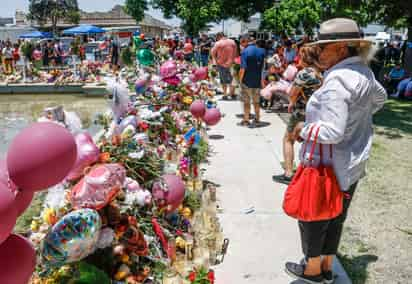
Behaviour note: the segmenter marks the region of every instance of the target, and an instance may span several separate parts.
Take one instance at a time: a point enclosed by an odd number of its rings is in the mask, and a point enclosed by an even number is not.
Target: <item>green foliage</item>
[[[22,53],[26,58],[31,59],[31,57],[35,47],[34,48],[34,44],[30,41],[26,41],[22,44],[21,49]]]
[[[132,66],[134,62],[133,59],[133,55],[132,51],[130,47],[129,47],[122,49],[121,56],[122,61],[125,65],[130,66]]]
[[[22,215],[17,219],[16,225],[14,229],[14,232],[24,234],[28,232],[30,232],[30,226],[32,222],[33,218],[40,216],[42,209],[42,205],[47,194],[47,192],[43,191],[35,194],[34,198],[30,205],[28,209],[26,209]]]
[[[67,21],[73,23],[78,23],[80,19],[80,14],[77,0],[29,0],[29,10],[28,19],[36,21],[40,24],[43,25],[49,22],[52,24],[53,32],[56,32],[57,22],[60,21]]]
[[[128,14],[135,19],[138,24],[144,17],[144,13],[147,9],[148,8],[147,6],[148,4],[146,0],[126,0],[124,9],[127,14]]]
[[[409,32],[412,33],[412,9],[410,1],[388,0],[359,0],[361,6],[366,6],[371,20],[386,24],[389,26],[400,27],[410,27]]]
[[[275,30],[280,31],[290,33],[295,30],[299,30],[299,32],[304,32],[309,35],[313,34],[313,29],[323,21],[331,18],[340,17],[347,17],[356,20],[362,27],[371,21],[371,17],[369,4],[367,2],[361,5],[359,4],[349,4],[342,0],[324,0],[320,1],[316,0],[283,0],[277,8],[274,6],[263,13],[263,27],[267,29]]]
[[[196,211],[200,209],[201,205],[201,199],[200,195],[193,191],[186,191],[186,193],[185,198],[183,203],[185,207],[189,207],[192,211]]]
[[[304,32],[308,34],[313,34],[313,28],[320,22],[321,12],[321,6],[318,0],[285,0],[280,3],[278,7],[275,6],[265,11],[263,17],[263,26],[268,29],[290,33],[300,27],[302,27]]]
[[[76,284],[84,284],[93,283],[106,284],[110,284],[111,282],[109,277],[102,271],[98,269],[94,266],[86,263],[84,262],[80,262],[78,268],[78,275],[77,279],[73,279],[71,283]]]
[[[181,19],[183,23],[182,26],[186,33],[192,36],[196,35],[202,30],[207,28],[209,23],[219,21],[222,17],[224,1],[218,0],[205,1],[203,0],[154,0],[153,3],[154,7],[162,10],[166,17],[176,16]]]
[[[263,13],[268,9],[273,6],[274,2],[273,0],[260,0],[256,1],[242,0],[222,0],[222,11],[221,18],[223,19],[232,17],[244,21],[248,21],[249,17],[257,13]]]

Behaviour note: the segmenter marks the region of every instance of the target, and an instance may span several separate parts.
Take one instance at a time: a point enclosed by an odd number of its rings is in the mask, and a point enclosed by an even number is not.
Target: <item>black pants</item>
[[[346,219],[348,210],[354,193],[358,183],[354,183],[344,195],[343,206],[343,210],[342,214],[332,220],[311,222],[298,221],[301,236],[302,248],[304,254],[306,258],[314,257],[318,257],[322,255],[335,255],[337,252],[341,237],[344,222]]]

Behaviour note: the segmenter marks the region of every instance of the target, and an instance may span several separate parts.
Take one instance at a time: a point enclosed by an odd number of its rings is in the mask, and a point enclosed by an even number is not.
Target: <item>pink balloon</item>
[[[84,131],[85,132],[78,133],[75,137],[76,145],[77,143],[78,142],[93,142],[93,138],[92,137],[88,132]]]
[[[7,171],[7,167],[6,160],[0,159],[0,184],[2,184],[6,187],[15,195],[14,206],[16,207],[17,213],[17,217],[19,217],[26,209],[30,204],[33,198],[34,194],[34,193],[30,191],[26,191],[22,192],[18,190],[17,186],[9,179],[9,176]]]
[[[205,104],[203,100],[197,100],[193,102],[190,107],[190,111],[194,117],[198,118],[202,118],[205,114],[206,111]]]
[[[8,237],[12,231],[15,225],[17,217],[17,209],[15,206],[15,195],[7,186],[0,182],[0,244],[4,242]],[[4,283],[1,280],[0,283]]]
[[[13,234],[4,242],[0,246],[0,283],[9,284],[27,284],[29,281],[35,269],[36,261],[36,253],[34,248],[32,244],[26,239],[19,235]]]
[[[71,181],[75,180],[79,178],[84,175],[84,170],[91,165],[97,162],[99,158],[100,152],[98,148],[94,142],[90,134],[86,132],[76,134],[75,139],[77,150],[77,157],[74,166],[66,178],[67,180]]]
[[[34,192],[32,191],[18,191],[15,197],[15,206],[17,211],[17,215],[18,217],[23,214],[26,209],[28,208],[32,201],[34,196]]]
[[[160,75],[163,79],[172,77],[176,75],[177,73],[177,66],[175,61],[173,60],[169,60],[167,61],[161,65],[160,70]]]
[[[184,54],[182,50],[176,50],[174,54],[175,58],[178,59],[182,59],[184,58]]]
[[[7,159],[7,163],[10,179],[22,190],[36,191],[46,189],[57,184],[63,180],[73,167],[77,156],[77,152],[75,140],[72,134],[65,128],[55,123],[44,122],[35,123],[21,131],[13,140],[8,152]]]
[[[189,77],[189,79],[193,82],[197,82],[197,79],[195,75],[194,74],[190,74]]]
[[[285,71],[284,70],[283,77],[288,81],[293,81],[298,71],[296,67],[293,65],[288,65],[288,66]]]
[[[183,201],[185,196],[185,186],[181,178],[176,175],[171,174],[162,176],[162,181],[165,186],[165,188],[162,187],[162,183],[156,182],[153,186],[152,191],[154,199],[158,201],[164,200],[167,206],[169,206],[169,211],[173,211],[178,208]]]
[[[7,168],[7,164],[5,159],[0,159],[0,183],[2,183],[6,186],[9,187],[12,192],[16,192],[18,188],[17,187],[14,183],[9,177],[8,169]]]
[[[136,80],[135,84],[135,88],[141,88],[145,86],[147,82],[147,80],[143,79],[139,79],[137,80]]]
[[[71,189],[70,200],[74,209],[86,208],[90,208],[98,210],[102,208],[112,201],[124,184],[126,176],[126,170],[121,164],[102,164],[96,166]]]
[[[197,68],[194,72],[195,77],[197,81],[204,80],[206,80],[208,77],[208,68],[206,67],[199,67],[201,68]]]
[[[173,86],[177,86],[179,85],[181,81],[180,80],[177,76],[172,76],[174,77],[170,77],[163,79],[163,81]]]
[[[203,117],[204,122],[209,126],[213,126],[217,124],[220,120],[221,119],[221,115],[220,111],[216,108],[210,108],[212,109],[207,109],[205,114]]]

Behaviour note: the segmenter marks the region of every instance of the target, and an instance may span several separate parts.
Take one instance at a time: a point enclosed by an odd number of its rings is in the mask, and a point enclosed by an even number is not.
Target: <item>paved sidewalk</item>
[[[240,119],[235,116],[241,113],[242,109],[239,101],[220,101],[219,105],[225,116],[219,125],[212,128],[209,132],[209,141],[214,152],[211,157],[206,173],[206,179],[219,184],[218,193],[219,204],[222,210],[220,217],[225,236],[230,239],[230,246],[224,263],[216,267],[217,279],[217,284],[241,284],[245,283],[266,284],[299,284],[284,273],[284,262],[289,261],[298,261],[302,258],[298,228],[295,220],[288,217],[283,213],[282,203],[285,186],[275,183],[270,179],[273,174],[282,172],[280,164],[282,157],[282,137],[286,127],[277,114],[263,114],[262,121],[271,124],[263,128],[251,129],[235,125]],[[338,271],[341,275],[336,283],[343,284],[351,283],[339,265]],[[245,210],[250,208],[255,211],[247,214]]]

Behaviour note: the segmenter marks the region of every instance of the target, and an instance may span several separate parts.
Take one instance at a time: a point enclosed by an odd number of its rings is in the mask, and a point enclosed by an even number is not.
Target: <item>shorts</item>
[[[260,89],[258,88],[248,88],[247,86],[243,85],[242,86],[242,99],[244,103],[250,103],[252,100],[253,104],[259,104],[260,100]]]
[[[233,79],[231,72],[231,68],[230,67],[228,68],[221,66],[217,66],[220,78],[220,83],[225,85],[227,84],[231,84]]]
[[[294,130],[296,126],[299,122],[304,122],[305,120],[305,116],[303,113],[296,111],[294,111],[289,119],[289,121],[287,127],[287,131],[290,133],[292,133]]]

